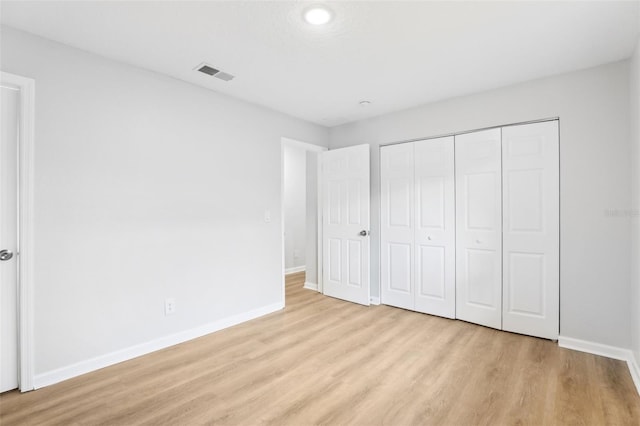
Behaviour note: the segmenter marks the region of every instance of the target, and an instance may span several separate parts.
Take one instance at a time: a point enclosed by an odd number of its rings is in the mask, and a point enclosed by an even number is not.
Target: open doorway
[[[290,139],[283,138],[281,146],[282,168],[282,219],[283,241],[283,292],[285,292],[285,282],[298,286],[303,286],[308,289],[320,291],[319,284],[320,280],[319,267],[319,227],[318,200],[318,165],[319,153],[326,150],[326,148]]]

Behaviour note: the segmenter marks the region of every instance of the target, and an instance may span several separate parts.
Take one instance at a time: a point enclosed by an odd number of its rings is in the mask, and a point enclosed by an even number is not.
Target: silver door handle
[[[10,260],[13,256],[13,252],[10,251],[5,249],[0,251],[0,261],[6,261]]]
[[[360,237],[361,236],[365,236],[369,235],[369,231],[365,230],[363,230],[359,232]]]

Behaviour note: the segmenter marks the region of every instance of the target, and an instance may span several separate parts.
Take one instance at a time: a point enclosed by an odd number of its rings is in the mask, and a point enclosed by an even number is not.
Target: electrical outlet
[[[166,316],[175,314],[176,310],[176,303],[174,298],[167,298],[165,301],[165,314]]]

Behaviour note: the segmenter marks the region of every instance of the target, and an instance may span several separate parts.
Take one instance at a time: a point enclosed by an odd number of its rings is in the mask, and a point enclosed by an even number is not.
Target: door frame
[[[34,142],[35,108],[35,80],[6,72],[0,70],[0,81],[20,88],[20,111],[18,149],[18,241],[17,245],[18,261],[18,305],[17,310],[18,318],[18,382],[20,391],[25,392],[34,389],[34,350],[33,265],[33,238],[34,206],[33,202],[34,182]]]
[[[329,148],[285,137],[281,137],[281,162],[280,173],[281,171],[280,181],[281,185],[280,190],[280,208],[281,242],[281,258],[282,280],[282,295],[283,307],[285,303],[285,246],[284,231],[285,227],[284,208],[284,151],[286,146],[299,148],[319,154]],[[322,168],[318,154],[317,169],[317,191],[316,189],[317,201],[317,255],[317,291],[322,293],[322,207],[321,203],[322,197],[320,181]]]

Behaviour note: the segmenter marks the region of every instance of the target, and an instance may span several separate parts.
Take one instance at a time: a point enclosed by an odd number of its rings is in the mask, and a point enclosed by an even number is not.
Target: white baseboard
[[[630,350],[598,343],[572,338],[559,336],[558,340],[558,344],[560,347],[579,351],[615,359],[627,361],[631,354]]]
[[[558,337],[558,345],[563,348],[584,352],[619,360],[626,361],[638,394],[640,394],[640,369],[631,350],[602,344],[583,340],[560,336]]]
[[[640,395],[640,368],[632,352],[630,359],[627,362],[631,375],[637,390]]]
[[[39,374],[34,377],[34,388],[36,389],[51,385],[62,381],[125,361],[181,343],[233,326],[277,311],[284,308],[282,301],[253,310],[224,318],[202,326],[160,338],[83,361],[45,373]]]
[[[317,283],[305,282],[304,284],[304,288],[311,290],[318,291],[318,285]]]
[[[304,272],[306,269],[306,265],[302,265],[302,266],[293,267],[285,269],[285,275],[299,272]]]
[[[379,305],[381,304],[380,299],[379,297],[370,297],[370,303],[373,305]]]

